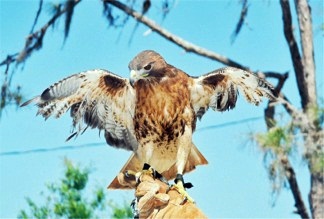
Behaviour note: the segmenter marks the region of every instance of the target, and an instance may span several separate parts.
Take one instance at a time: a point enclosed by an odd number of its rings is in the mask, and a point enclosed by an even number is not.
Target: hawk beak
[[[130,79],[129,79],[131,86],[134,86],[134,84],[138,79],[138,75],[137,71],[133,70],[131,70],[130,73]]]
[[[149,73],[145,71],[141,70],[137,71],[138,70],[131,70],[130,73],[130,79],[129,79],[132,86],[136,83],[135,82],[148,76],[149,76]]]
[[[135,83],[134,79],[130,78],[129,80],[130,82],[130,84],[133,88],[134,87],[134,83]]]

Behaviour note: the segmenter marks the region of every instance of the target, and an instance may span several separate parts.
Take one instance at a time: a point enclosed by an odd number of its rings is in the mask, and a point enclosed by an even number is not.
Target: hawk
[[[146,50],[141,52],[129,63],[130,79],[123,78],[106,70],[99,69],[82,72],[68,77],[52,85],[44,90],[42,94],[26,102],[23,106],[34,102],[38,107],[38,113],[46,118],[53,116],[57,118],[69,110],[72,118],[75,131],[69,138],[84,132],[88,127],[97,128],[104,131],[106,142],[113,147],[125,149],[134,152],[120,172],[128,170],[140,171],[145,167],[151,166],[167,180],[176,178],[176,184],[181,192],[189,197],[185,191],[182,175],[192,170],[198,165],[208,164],[207,160],[199,151],[192,141],[192,136],[195,130],[197,119],[201,119],[205,112],[210,108],[216,111],[226,111],[234,108],[237,100],[238,90],[242,93],[248,102],[258,105],[264,97],[275,99],[276,95],[273,86],[266,81],[247,71],[231,67],[222,68],[198,77],[192,77],[181,70],[167,63],[161,55],[151,50]],[[125,187],[115,178],[109,187],[113,189]]]

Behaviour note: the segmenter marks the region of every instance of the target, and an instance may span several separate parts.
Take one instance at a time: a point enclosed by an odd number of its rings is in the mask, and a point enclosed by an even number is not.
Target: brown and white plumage
[[[229,67],[220,69],[199,77],[191,77],[182,71],[170,65],[157,53],[148,49],[140,53],[130,62],[129,67],[131,71],[131,80],[126,79],[104,70],[92,70],[73,75],[56,83],[48,88],[39,96],[23,104],[36,103],[39,109],[37,113],[47,118],[51,116],[59,117],[70,109],[76,131],[72,136],[76,135],[82,132],[88,127],[104,130],[106,140],[109,145],[133,151],[132,155],[121,171],[129,170],[140,171],[144,163],[148,163],[167,179],[175,178],[177,174],[181,175],[192,170],[198,165],[207,164],[207,161],[192,142],[192,135],[195,129],[197,118],[201,118],[208,108],[219,111],[234,109],[239,89],[248,102],[258,105],[263,97],[275,98],[274,88],[266,81],[247,71]],[[110,188],[123,188],[116,179],[111,183]]]
[[[133,123],[134,106],[135,102],[135,95],[134,90],[127,79],[122,78],[107,71],[98,69],[79,73],[66,78],[54,84],[48,88],[40,95],[31,100],[26,102],[22,106],[32,103],[36,103],[39,108],[37,114],[41,114],[46,119],[51,116],[58,118],[70,108],[70,113],[73,120],[73,126],[76,130],[70,137],[80,134],[88,127],[97,128],[105,131],[105,136],[107,143],[113,146],[129,150],[136,151],[137,147],[137,142],[135,138]]]
[[[238,90],[242,93],[248,102],[257,105],[262,101],[262,97],[266,97],[274,100],[276,95],[273,86],[263,79],[258,77],[253,73],[236,68],[230,67],[225,67],[193,79],[193,84],[190,88],[191,94],[191,99],[196,115],[200,118],[206,112],[209,107],[216,111],[223,111],[233,109],[235,106],[238,94]]]

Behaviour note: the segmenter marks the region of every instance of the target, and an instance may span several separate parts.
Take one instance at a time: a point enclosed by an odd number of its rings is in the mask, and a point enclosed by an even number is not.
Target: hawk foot
[[[170,190],[171,189],[176,190],[178,193],[182,195],[184,199],[183,200],[181,204],[183,204],[187,201],[192,202],[190,203],[195,203],[194,199],[190,197],[186,190],[186,188],[191,188],[194,186],[190,183],[184,183],[183,176],[181,174],[177,174],[177,176],[175,180],[175,184],[171,186]]]

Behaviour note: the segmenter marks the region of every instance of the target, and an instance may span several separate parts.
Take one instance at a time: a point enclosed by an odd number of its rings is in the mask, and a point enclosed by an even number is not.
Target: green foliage
[[[118,205],[112,202],[108,203],[108,204],[113,210],[111,217],[114,219],[119,219],[130,218],[134,218],[133,213],[131,208],[130,205],[125,202],[124,203],[121,207],[121,205]]]
[[[32,218],[30,217],[39,218],[49,218],[51,215],[50,209],[48,208],[48,204],[47,202],[45,206],[38,207],[30,198],[26,198],[26,200],[30,208],[31,214],[33,216],[28,215],[25,211],[21,211],[19,216],[17,217],[20,218]]]
[[[286,156],[291,155],[293,147],[295,143],[296,139],[296,133],[294,133],[294,129],[293,125],[282,126],[276,125],[269,129],[267,132],[254,134],[254,140],[260,147],[264,153],[264,163],[268,171],[269,178],[272,183],[272,191],[275,198],[278,195],[282,187],[286,186],[285,175],[285,170],[282,165],[281,160]]]
[[[59,181],[59,183],[52,183],[46,186],[49,193],[46,197],[43,205],[39,206],[29,198],[26,198],[29,208],[29,212],[21,210],[17,218],[99,218],[106,215],[104,211],[107,205],[112,207],[112,217],[117,218],[128,218],[132,217],[131,209],[125,203],[123,207],[115,207],[111,204],[107,203],[104,188],[99,188],[93,193],[91,201],[85,198],[85,191],[87,184],[90,171],[89,168],[80,169],[79,167],[73,165],[72,162],[66,159],[65,162],[64,178]]]
[[[256,141],[261,147],[261,148],[267,152],[276,153],[274,154],[283,153],[288,153],[291,151],[291,147],[294,139],[294,136],[292,132],[292,128],[291,126],[287,127],[274,126],[267,131],[269,132],[263,133],[257,133],[256,136]]]

